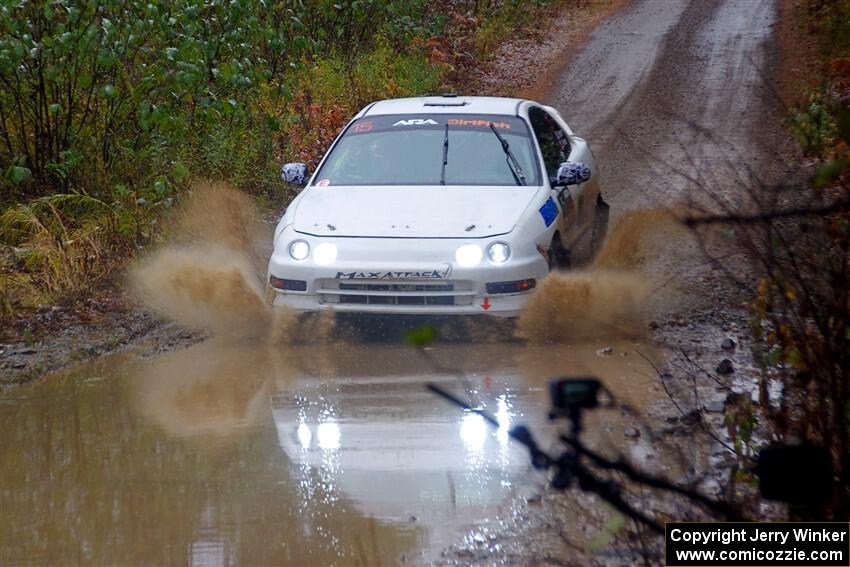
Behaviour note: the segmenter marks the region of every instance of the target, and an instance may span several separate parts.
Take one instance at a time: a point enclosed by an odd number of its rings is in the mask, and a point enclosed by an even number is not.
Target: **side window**
[[[567,160],[570,152],[569,138],[552,117],[542,109],[534,107],[529,110],[529,119],[541,150],[550,182],[554,182],[557,178],[557,172],[560,164]]]

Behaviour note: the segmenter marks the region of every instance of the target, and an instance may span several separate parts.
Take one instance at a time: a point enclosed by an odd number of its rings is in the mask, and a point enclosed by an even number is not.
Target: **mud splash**
[[[686,232],[680,223],[675,218],[676,211],[663,209],[649,209],[629,212],[620,217],[609,233],[602,248],[592,264],[593,270],[636,271],[644,271],[655,258],[674,242],[679,242],[686,237]]]
[[[179,209],[168,231],[167,242],[136,264],[129,272],[129,286],[147,306],[160,316],[188,328],[232,339],[249,339],[276,342],[293,340],[299,334],[294,313],[281,309],[271,309],[265,296],[264,278],[271,234],[260,221],[259,212],[249,197],[223,184],[205,184],[196,187],[191,198]],[[310,331],[327,333],[331,326],[324,317],[319,323],[312,322]]]
[[[134,289],[146,304],[159,315],[191,329],[207,331],[217,335],[252,337],[269,333],[273,316],[265,301],[260,281],[249,260],[240,252],[211,244],[206,246],[179,247],[171,246],[161,249],[135,267],[131,275]]]
[[[642,333],[641,301],[648,295],[649,287],[639,276],[624,272],[611,272],[591,270],[584,272],[575,272],[567,274],[552,274],[542,282],[537,293],[531,297],[519,320],[517,331],[519,336],[533,342],[560,342],[609,337],[619,338],[637,336]]]
[[[147,364],[134,367],[132,383],[136,408],[141,414],[171,436],[200,438],[207,449],[218,439],[225,446],[227,440],[233,441],[235,433],[256,426],[268,412],[268,379],[285,366],[277,349],[229,343],[214,339],[188,348],[167,353]]]
[[[663,249],[685,236],[672,213],[666,210],[655,209],[630,212],[622,216],[610,232],[602,249],[590,267],[581,271],[552,274],[541,283],[537,293],[531,297],[517,325],[517,335],[534,343],[563,342],[595,339],[640,338],[645,334],[647,316],[659,308],[659,300],[650,301],[650,295],[664,283],[651,273],[657,268],[651,264],[655,258],[665,255]]]
[[[266,269],[266,263],[271,253],[271,228],[261,222],[261,216],[253,200],[249,196],[222,183],[204,183],[196,186],[193,190],[192,196],[179,208],[167,231],[169,236],[168,243],[175,245],[208,245],[217,246],[234,251],[251,263],[258,278],[262,279]]]

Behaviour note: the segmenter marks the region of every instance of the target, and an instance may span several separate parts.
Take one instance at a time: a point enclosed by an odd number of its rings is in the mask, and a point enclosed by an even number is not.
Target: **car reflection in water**
[[[381,520],[426,522],[430,527],[483,518],[486,511],[509,501],[517,476],[529,474],[528,455],[521,447],[509,442],[508,430],[516,420],[540,414],[541,401],[524,385],[516,369],[487,372],[486,364],[465,363],[466,376],[430,372],[408,347],[369,347],[368,359],[374,364],[369,375],[346,372],[345,354],[330,372],[306,372],[272,396],[273,415],[280,444],[290,460],[302,501],[311,501],[319,495],[347,498],[360,513]],[[450,405],[423,388],[426,381],[433,381],[459,394],[498,417],[498,430],[487,424],[481,416]],[[415,369],[407,374],[392,371],[406,362]]]
[[[526,451],[508,437],[508,430],[519,422],[531,428],[543,448],[550,448],[555,425],[547,421],[547,380],[565,370],[603,377],[610,389],[640,409],[652,391],[648,363],[638,356],[599,357],[599,344],[541,347],[511,343],[485,344],[439,344],[423,352],[404,345],[336,343],[318,346],[245,346],[206,342],[138,365],[133,397],[138,411],[167,436],[155,439],[159,453],[168,450],[187,455],[173,461],[189,468],[172,473],[197,478],[200,471],[216,481],[190,506],[195,525],[191,555],[239,558],[272,563],[278,549],[294,564],[323,564],[368,559],[367,563],[393,563],[402,555],[421,562],[458,540],[463,529],[482,520],[504,518],[518,498],[540,490],[544,479],[531,469]],[[624,439],[619,409],[588,416],[588,436],[597,447],[619,453]],[[431,380],[497,417],[498,428],[428,392],[423,385]],[[251,531],[240,530],[241,523],[263,518]],[[615,345],[615,351],[627,353],[629,345]]]

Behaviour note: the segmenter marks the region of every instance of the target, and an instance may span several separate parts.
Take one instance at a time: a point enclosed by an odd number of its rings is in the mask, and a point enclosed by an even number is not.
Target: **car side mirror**
[[[559,167],[557,174],[557,185],[564,186],[580,184],[589,180],[592,174],[590,169],[584,162],[568,162],[562,163]]]
[[[305,187],[309,179],[307,165],[304,163],[295,162],[293,163],[287,163],[282,166],[280,172],[280,176],[283,181],[287,183],[301,187]]]

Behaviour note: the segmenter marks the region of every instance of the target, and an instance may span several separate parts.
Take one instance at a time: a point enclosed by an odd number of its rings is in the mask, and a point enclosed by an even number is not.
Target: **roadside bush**
[[[384,39],[379,38],[376,47],[371,51],[353,60],[330,57],[299,69],[291,81],[300,87],[290,103],[293,113],[290,119],[290,127],[282,134],[280,145],[292,153],[286,156],[284,161],[304,161],[314,168],[330,143],[353,114],[372,101],[383,98],[411,96],[438,91],[444,78],[443,67],[429,63],[421,52],[395,53]]]
[[[518,27],[526,27],[542,16],[549,15],[545,9],[559,4],[550,0],[535,0],[531,1],[515,0],[508,0],[503,2],[483,1],[475,2],[476,8],[473,13],[484,22],[478,35],[477,33],[475,47],[479,54],[492,53],[501,41],[507,37],[511,36]]]
[[[756,359],[762,371],[757,415],[769,423],[774,440],[790,444],[804,443],[825,449],[832,459],[832,499],[816,515],[822,519],[846,520],[850,513],[850,100],[847,96],[850,42],[850,1],[809,0],[803,3],[809,22],[824,70],[824,80],[805,108],[794,110],[788,122],[814,170],[810,181],[788,180],[793,188],[783,208],[775,209],[763,204],[756,213],[722,215],[697,221],[728,223],[762,276],[753,294],[751,329],[758,349]],[[751,428],[753,413],[741,414],[738,406],[726,415],[729,424]],[[752,190],[762,203],[771,195],[762,188]]]
[[[809,190],[812,204],[791,218],[772,218],[763,225],[759,234],[760,250],[759,260],[764,269],[754,304],[753,331],[762,353],[758,360],[764,370],[762,386],[762,406],[778,437],[785,440],[798,440],[826,448],[833,458],[834,491],[827,514],[836,519],[846,518],[850,513],[850,271],[850,215],[846,212],[850,201],[850,186],[846,179],[847,161],[829,160],[820,170]],[[781,379],[782,393],[775,405],[769,403],[770,381]],[[850,129],[839,128],[838,140],[850,141]],[[833,173],[823,174],[824,168],[831,168]]]
[[[109,274],[127,246],[113,235],[120,230],[115,225],[120,218],[109,205],[95,198],[77,194],[58,194],[39,198],[28,203],[10,207],[0,217],[0,236],[17,248],[12,257],[12,265],[18,267],[17,273],[4,271],[0,275],[0,290],[4,312],[10,312],[16,303],[29,300],[49,301],[58,294],[77,293],[84,290],[89,283],[98,281]]]
[[[822,96],[813,95],[808,106],[795,110],[789,120],[789,125],[792,133],[798,141],[804,154],[823,159],[832,144],[835,133],[833,119],[827,108],[827,103]]]

